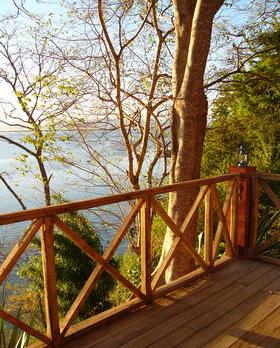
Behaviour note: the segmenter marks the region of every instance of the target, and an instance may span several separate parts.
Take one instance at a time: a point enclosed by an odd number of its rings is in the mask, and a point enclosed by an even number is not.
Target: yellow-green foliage
[[[137,287],[141,285],[141,261],[139,257],[129,246],[127,250],[122,256],[119,256],[118,262],[120,271],[124,276],[126,278]],[[158,263],[161,254],[162,244],[166,228],[166,226],[158,215],[153,215],[152,232],[152,269],[154,269]],[[129,291],[119,283],[118,283],[114,289],[110,294],[110,301],[113,305],[117,305],[129,299],[131,295]]]
[[[119,257],[119,270],[125,278],[126,278],[137,287],[140,285],[140,275],[141,269],[140,258],[129,248],[123,255]],[[113,305],[117,305],[127,300],[132,294],[123,286],[118,282],[114,290],[110,294],[110,301]]]

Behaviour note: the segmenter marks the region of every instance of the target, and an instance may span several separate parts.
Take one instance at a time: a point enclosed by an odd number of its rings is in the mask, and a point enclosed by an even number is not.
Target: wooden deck
[[[138,348],[151,347],[155,348],[186,347],[193,348],[197,347],[218,348],[258,347],[267,348],[280,347],[280,267],[258,261],[247,260],[245,261],[236,261],[217,271],[171,293],[157,300],[153,304],[125,315],[96,329],[92,332],[69,343],[64,347],[71,348],[114,348],[118,347],[129,348]]]

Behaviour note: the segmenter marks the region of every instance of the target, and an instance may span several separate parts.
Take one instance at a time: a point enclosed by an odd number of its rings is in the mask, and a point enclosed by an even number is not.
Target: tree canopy
[[[2,103],[1,124],[15,129],[19,128],[28,132],[17,142],[0,133],[0,140],[7,145],[17,146],[23,152],[19,157],[26,175],[33,175],[32,171],[26,164],[31,155],[35,159],[39,170],[35,174],[40,180],[46,204],[50,204],[53,179],[53,169],[44,165],[58,159],[60,167],[67,164],[76,169],[79,185],[84,182],[83,191],[93,196],[94,190],[100,183],[112,192],[162,185],[169,175],[170,183],[198,178],[201,174],[201,161],[209,107],[209,96],[213,98],[219,93],[215,103],[205,145],[204,174],[213,174],[220,162],[221,171],[225,171],[239,142],[246,136],[246,141],[257,145],[251,161],[262,160],[264,168],[268,167],[278,150],[271,145],[277,138],[277,123],[270,105],[278,96],[269,80],[273,76],[279,76],[274,67],[273,49],[268,47],[274,41],[258,33],[270,30],[277,13],[277,5],[272,1],[175,0],[125,1],[62,1],[63,15],[59,20],[54,12],[44,16],[34,15],[27,7],[27,2],[21,1],[14,15],[1,18],[0,56],[1,55],[0,83],[13,93],[13,99]],[[172,193],[170,197],[169,214],[180,227],[195,197],[195,189],[187,192]],[[60,138],[59,131],[73,131],[71,141],[75,141],[82,155],[71,158],[57,155],[55,146]],[[105,150],[97,146],[105,135],[114,140]],[[110,155],[115,146],[123,151],[122,161]],[[167,230],[164,253],[168,250],[174,236]],[[194,222],[189,234],[190,242],[194,244],[197,233]],[[19,40],[23,32],[29,33],[29,40]],[[183,269],[187,264],[183,251],[181,263]],[[268,131],[265,122],[275,126]],[[171,142],[171,161],[168,156]],[[236,21],[236,13],[241,14]]]
[[[60,315],[65,316],[73,302],[89,277],[96,264],[78,247],[56,228],[54,234],[54,245],[56,257],[56,271],[58,295],[58,303]],[[103,311],[111,307],[108,299],[108,294],[115,284],[113,280],[105,271],[80,311],[79,317],[84,318]],[[35,239],[34,242],[35,251],[34,255],[29,258],[28,262],[24,263],[20,269],[20,275],[27,282],[29,289],[37,293],[39,300],[43,302],[43,283],[42,262],[39,252],[41,245],[40,239]],[[64,223],[79,234],[83,239],[99,253],[103,254],[103,249],[100,238],[97,234],[92,226],[91,221],[81,214],[75,212],[62,215],[61,218]]]
[[[208,127],[204,149],[203,171],[204,175],[211,175],[225,173],[229,165],[237,164],[238,145],[245,142],[248,147],[250,156],[250,164],[256,166],[258,170],[270,172],[279,173],[280,167],[280,60],[280,37],[279,24],[275,24],[273,29],[257,35],[253,41],[252,51],[256,53],[261,49],[261,53],[256,54],[255,58],[247,64],[246,71],[232,78],[227,84],[223,85],[214,104],[210,122]]]

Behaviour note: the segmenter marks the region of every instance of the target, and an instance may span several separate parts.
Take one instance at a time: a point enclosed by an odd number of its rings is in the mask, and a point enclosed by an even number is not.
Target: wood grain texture
[[[207,345],[207,348],[221,348],[230,346],[233,348],[242,348],[243,344],[247,343],[251,343],[257,344],[261,342],[263,335],[263,339],[274,331],[280,323],[276,320],[280,319],[280,295],[267,295],[264,300],[256,304],[256,306],[246,315],[239,321],[231,326],[224,332],[218,336]]]
[[[205,208],[204,229],[204,259],[208,266],[212,268],[214,264],[213,251],[213,209],[211,195],[211,191],[208,191],[205,197]]]
[[[257,178],[253,177],[251,181],[251,219],[250,224],[249,245],[249,253],[250,255],[254,255],[256,250],[256,244],[258,228],[259,216],[259,181]]]
[[[153,322],[150,320],[155,320],[160,321],[161,316],[165,321],[169,313],[169,306],[172,305],[178,308],[182,306],[182,302],[186,296],[195,294],[209,288],[212,285],[217,284],[217,279],[221,280],[236,275],[236,272],[239,268],[236,262],[231,262],[225,267],[221,268],[218,272],[209,274],[195,282],[191,283],[180,289],[171,292],[166,296],[157,299],[151,304],[131,313],[128,313],[114,322],[114,325],[107,325],[96,329],[86,337],[80,338],[81,346],[86,346],[91,342],[98,347],[102,347],[104,341],[108,336],[120,339],[120,336],[131,335],[131,330],[136,328],[141,330],[141,328],[144,319],[148,329],[154,326]],[[137,331],[135,333],[136,336]]]
[[[174,239],[173,244],[168,251],[165,257],[162,261],[153,277],[152,284],[152,289],[155,290],[160,281],[163,274],[167,268],[173,257],[180,242],[182,242],[185,248],[189,254],[202,268],[207,269],[207,265],[200,255],[196,252],[187,239],[187,230],[190,223],[195,213],[203,199],[208,190],[208,186],[202,186],[194,202],[183,223],[180,229],[168,215],[162,207],[156,200],[152,200],[152,205],[155,210],[161,217],[166,224],[173,232],[176,236]]]
[[[42,220],[35,220],[31,225],[24,233],[22,237],[18,240],[8,255],[5,259],[0,268],[0,284],[4,283],[3,282],[16,264],[21,256],[29,245],[37,232],[40,228],[42,224]]]
[[[230,237],[229,230],[227,224],[226,218],[224,214],[223,209],[220,202],[217,189],[215,185],[214,184],[209,186],[211,186],[211,191],[213,199],[213,205],[214,205],[216,209],[217,215],[220,221],[223,225],[222,231],[223,229],[223,234],[227,247],[227,254],[232,257],[233,255],[234,257],[234,250]]]
[[[221,261],[215,262],[215,257],[222,237],[227,245],[226,251],[230,257],[235,255],[238,216],[238,182],[243,174],[232,174],[218,177],[202,179],[156,188],[121,194],[8,214],[0,214],[0,225],[22,221],[36,219],[13,248],[0,268],[0,283],[4,281],[32,240],[42,225],[42,249],[46,310],[47,334],[43,335],[2,310],[0,316],[47,344],[51,341],[54,347],[64,346],[61,335],[67,339],[89,331],[92,326],[109,323],[112,318],[136,308],[137,326],[129,318],[117,330],[100,328],[97,340],[85,343],[89,347],[120,347],[183,347],[187,346],[200,347],[208,345],[214,347],[249,347],[261,345],[263,347],[278,347],[279,339],[279,296],[280,288],[279,261],[273,261],[274,265],[254,261],[238,263],[236,270],[223,277],[219,276],[220,272],[214,267]],[[67,315],[60,333],[56,296],[55,259],[53,244],[53,223],[96,262],[96,266]],[[100,255],[55,215],[62,213],[86,209],[133,199],[137,201],[115,235],[104,254]],[[138,298],[77,325],[71,326],[80,308],[94,287],[103,271],[107,272],[120,282]],[[142,284],[139,289],[125,279],[119,271],[109,263],[139,211],[141,210],[141,271]],[[162,263],[158,268],[151,283],[151,212],[152,208],[160,216],[165,224],[175,235],[174,242]],[[200,190],[182,225],[178,227],[156,199],[157,194],[177,191],[200,186]],[[258,174],[250,173],[245,177],[252,182],[252,188],[250,218],[250,255],[254,253],[254,247],[256,238],[259,183],[263,181],[264,190],[276,207],[280,208],[280,199],[266,181],[280,181],[280,175]],[[187,254],[201,267],[169,284],[158,287],[160,280],[173,257],[180,242],[184,247]],[[205,197],[205,246],[204,261],[188,240],[188,227]],[[216,183],[229,181],[229,188],[223,205],[219,197]],[[219,222],[214,238],[212,213],[215,209]],[[147,306],[144,315],[139,308],[153,298],[155,302],[151,307]],[[193,288],[200,287],[199,291],[191,292],[187,284],[196,280],[202,286],[193,284]],[[112,337],[106,336],[108,331],[120,334],[112,343]],[[206,285],[211,276],[209,272],[212,267],[215,280]],[[270,258],[263,257],[262,261],[271,262]],[[184,283],[184,288],[173,291]],[[268,325],[272,319],[274,325]]]
[[[238,345],[243,342],[245,348],[254,339],[258,344],[261,337],[262,342],[261,347],[265,344],[271,344],[276,347],[279,326],[277,320],[280,308],[280,296],[277,292],[280,287],[280,278],[279,267],[249,260],[247,261],[236,261],[226,267],[211,274],[180,290],[171,292],[164,297],[155,301],[155,303],[133,313],[129,313],[119,321],[113,322],[100,327],[96,333],[92,332],[82,338],[82,343],[81,347],[86,348],[123,348],[148,347],[152,348],[187,347],[220,347],[227,348],[234,344]],[[69,348],[75,348],[75,341],[65,346]],[[273,324],[268,330],[268,324],[273,320]]]
[[[0,317],[7,321],[13,325],[19,328],[25,332],[45,343],[50,345],[51,341],[46,335],[42,334],[33,328],[16,318],[10,314],[1,309],[0,310]]]
[[[273,202],[277,209],[280,209],[280,201],[279,197],[278,197],[267,183],[268,182],[262,182],[262,187],[263,185],[264,190],[272,202]]]
[[[275,258],[267,256],[263,256],[261,255],[256,257],[263,262],[273,264],[280,266],[280,259]]]
[[[236,248],[238,220],[238,203],[239,185],[239,181],[237,177],[233,182],[233,190],[231,198],[230,213],[230,227],[229,225],[230,238],[234,249],[234,253],[236,256]]]
[[[266,173],[259,172],[251,174],[253,178],[254,177],[257,177],[258,179],[272,181],[280,181],[280,174],[276,174]]]
[[[51,340],[54,347],[59,347],[61,342],[58,308],[57,299],[56,276],[55,260],[54,245],[53,226],[53,222],[50,218],[46,218],[42,227],[41,238],[41,242],[42,264],[44,281],[45,299],[45,314],[46,318],[47,330],[46,334]]]
[[[61,333],[64,337],[71,325],[75,318],[78,314],[80,309],[85,302],[88,297],[105,269],[103,264],[97,264],[86,282],[71,306],[64,319],[62,328]],[[116,233],[112,239],[103,255],[104,261],[108,264],[124,237],[135,218],[137,214],[143,205],[145,201],[142,199],[140,199],[131,210]],[[55,221],[59,223],[59,219]]]
[[[141,260],[141,289],[142,293],[144,293],[146,297],[146,301],[150,302],[152,298],[151,277],[151,223],[152,215],[151,217],[152,212],[151,207],[151,199],[147,198],[141,210],[140,219],[140,238]]]
[[[191,187],[199,187],[203,185],[208,185],[214,183],[218,183],[232,180],[240,175],[238,174],[227,174],[225,175],[209,178],[199,179],[158,187],[142,190],[118,194],[92,199],[83,200],[40,208],[36,208],[24,211],[20,211],[12,213],[8,213],[0,214],[0,225],[5,225],[28,220],[32,220],[47,217],[79,210],[84,210],[96,207],[137,199],[175,191],[179,191]]]
[[[224,202],[223,207],[223,213],[225,217],[227,217],[229,213],[230,210],[233,210],[232,204],[232,197],[234,193],[235,187],[234,183],[230,183]],[[223,233],[223,222],[219,221],[218,224],[213,243],[213,257],[216,258],[218,253],[219,245],[221,241]],[[232,228],[234,222],[231,218],[229,222],[229,227]]]
[[[99,254],[85,241],[74,231],[57,217],[53,219],[57,227],[66,234],[68,238],[74,242],[75,244],[91,258],[99,264],[113,277],[117,280],[136,296],[142,299],[145,299],[145,295],[137,288],[131,283],[114,267],[109,263],[107,263],[105,259]]]
[[[193,246],[192,246],[187,238],[186,232],[188,225],[185,225],[185,232],[177,226],[174,222],[169,216],[160,204],[160,203],[155,200],[152,200],[152,205],[156,211],[163,220],[167,226],[173,231],[177,238],[174,239],[174,243],[170,249],[170,253],[167,254],[166,259],[163,263],[161,271],[162,274],[171,260],[180,242],[182,243],[186,250],[186,251],[202,268],[207,269],[207,265],[200,255],[196,252]],[[189,215],[188,221],[190,222],[196,210],[194,208]],[[160,276],[159,275],[155,275],[155,278]],[[198,205],[195,206],[198,208]]]

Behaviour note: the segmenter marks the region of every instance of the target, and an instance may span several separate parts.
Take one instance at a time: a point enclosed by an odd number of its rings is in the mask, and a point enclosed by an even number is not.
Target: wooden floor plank
[[[165,308],[184,298],[190,293],[194,294],[209,286],[209,284],[215,283],[219,280],[227,277],[234,273],[238,270],[242,269],[243,271],[247,269],[247,266],[252,267],[251,261],[242,262],[242,266],[235,262],[231,263],[215,272],[203,277],[198,281],[188,284],[188,285],[170,293],[162,298],[157,299],[155,302],[148,306],[143,306],[142,310],[135,310],[128,315],[129,313],[121,317],[110,325],[95,328],[92,333],[90,333],[83,337],[79,338],[79,343],[83,345],[85,348],[89,347],[101,345],[106,336],[116,336],[120,331],[129,330],[131,326],[138,325],[138,320],[141,321],[144,317],[145,320],[156,313],[161,307]],[[65,345],[69,348],[76,348],[76,341]]]
[[[207,299],[189,308],[179,315],[170,319],[160,326],[158,326],[154,329],[145,334],[144,337],[141,337],[142,346],[146,348],[146,344],[149,340],[153,340],[153,344],[149,345],[149,347],[172,347],[181,342],[186,337],[188,337],[197,332],[196,328],[192,327],[188,325],[192,320],[195,320],[205,313],[212,311],[214,307],[218,305],[219,301],[223,301],[228,299],[232,296],[240,291],[242,286],[239,285],[227,290],[227,295],[223,297],[223,290],[219,292],[214,296],[211,297],[211,302]],[[138,339],[125,346],[126,348],[132,347],[133,343],[139,342],[141,340]],[[173,345],[166,345],[166,338],[169,337]],[[158,337],[159,339],[155,341]]]
[[[261,346],[257,346],[255,347],[270,348],[279,348],[280,346],[280,326],[278,326],[278,328],[274,330],[272,334],[264,340],[261,344]]]
[[[154,347],[163,345],[165,347],[165,340],[170,333],[173,341],[173,342],[177,342],[178,338],[177,332],[173,336],[173,332],[178,328],[182,326],[185,335],[192,332],[191,328],[185,331],[185,325],[192,320],[199,317],[204,313],[207,313],[221,301],[224,301],[240,291],[245,286],[236,284],[236,280],[243,276],[246,277],[250,271],[249,266],[242,275],[241,271],[235,274],[229,279],[226,278],[199,292],[188,297],[187,300],[188,306],[184,308],[181,306],[181,311],[171,317],[171,318],[144,331],[144,333],[133,339],[122,346],[128,348],[137,346],[140,347],[145,347],[149,346]],[[224,295],[225,291],[228,295]],[[192,328],[195,332],[196,328]],[[211,301],[208,300],[211,296]],[[167,347],[171,345],[167,345]]]
[[[253,348],[254,347],[261,345],[262,342],[273,334],[274,331],[279,327],[280,319],[280,308],[279,308],[269,315],[269,316],[259,323],[252,329],[243,336],[241,338],[229,347],[232,348],[241,348],[244,346]]]
[[[279,269],[279,277],[276,279],[270,284],[266,287],[265,286],[264,291],[269,291],[267,292],[272,293],[279,294],[280,296],[280,266]]]
[[[241,319],[244,314],[245,308],[246,306],[247,313],[250,312],[259,301],[263,301],[265,295],[261,292],[257,292],[252,296],[247,298],[243,305],[242,312],[238,310],[241,306],[241,305],[230,311],[225,315],[215,319],[204,328],[198,327],[197,331],[194,335],[183,338],[185,339],[181,343],[175,346],[181,348],[187,345],[193,348],[204,347],[213,339],[218,335],[225,330],[234,323],[240,319]]]
[[[246,262],[239,264],[235,264],[234,266],[229,268],[231,272],[227,272],[226,268],[218,271],[214,274],[206,277],[206,283],[203,279],[196,283],[203,285],[198,287],[193,292],[194,285],[183,289],[186,293],[183,292],[184,295],[180,302],[170,294],[164,298],[170,300],[172,304],[173,302],[171,310],[168,305],[166,306],[160,303],[164,300],[157,301],[155,305],[152,305],[152,309],[147,310],[136,317],[132,315],[126,326],[124,323],[120,328],[118,324],[114,325],[106,330],[100,331],[99,330],[98,337],[93,333],[89,339],[91,341],[90,345],[84,347],[97,347],[110,348],[117,347],[138,335],[164,322],[173,317],[177,312],[181,312],[185,308],[190,306],[189,300],[193,304],[204,299],[208,299],[209,295],[216,292],[225,287],[232,284],[236,281],[243,275],[258,268],[258,264],[251,262]],[[75,344],[66,346],[70,348],[74,348]],[[184,296],[188,295],[191,291],[191,295],[186,298]],[[196,294],[198,294],[198,299],[194,298]],[[112,342],[112,335],[116,338]],[[224,282],[224,284],[220,284],[220,282]],[[175,299],[177,303],[173,303]]]
[[[237,261],[178,290],[174,291],[139,310],[129,313],[115,321],[99,328],[90,334],[65,345],[68,348],[116,348],[120,347],[125,348],[159,348],[180,347],[193,348],[200,347],[215,348],[280,347],[279,339],[280,307],[280,267],[252,260]]]
[[[240,321],[239,321],[230,327],[224,332],[205,346],[208,348],[221,348],[225,347],[240,348],[246,343],[252,343],[256,344],[260,342],[264,334],[272,333],[274,329],[278,326],[277,322],[280,318],[280,295],[267,295],[264,301],[256,306],[252,311]]]
[[[242,303],[242,302],[247,300],[253,295],[261,288],[277,275],[273,274],[268,277],[267,272],[254,282],[254,286],[246,287],[236,283],[228,292],[229,296],[224,295],[220,293],[220,300],[212,297],[208,302],[213,304],[209,309],[209,303],[205,308],[204,313],[200,313],[200,315],[193,319],[185,321],[182,325],[186,325],[196,330],[197,334],[194,335],[194,338],[190,338],[186,333],[179,337],[176,330],[170,334],[173,336],[175,344],[186,341],[189,338],[194,345],[196,341],[199,342],[202,340],[205,343],[216,335],[219,328],[220,327],[215,324],[212,330],[209,338],[207,326],[211,325],[213,321],[214,322],[219,321],[219,318],[224,316]],[[229,323],[223,320],[222,323],[224,325]],[[251,278],[251,274],[247,275]],[[162,342],[158,342],[159,346]],[[202,330],[201,336],[203,337],[199,337]],[[182,330],[178,328],[180,331]]]
[[[278,271],[272,270],[271,272],[263,276],[231,298],[231,301],[225,301],[216,307],[213,311],[206,313],[195,320],[190,322],[188,326],[197,329],[197,333],[191,337],[186,337],[185,341],[188,340],[188,343],[192,348],[205,346],[210,341],[234,324],[243,318],[261,302],[265,301],[269,295],[261,290],[266,285],[273,281],[278,275]],[[181,345],[177,347],[185,347],[185,342]]]
[[[260,277],[256,279],[249,285],[244,287],[242,291],[233,298],[231,298],[231,301],[225,302],[222,303],[222,306],[219,306],[218,311],[228,311],[242,303],[244,301],[246,301],[246,299],[254,294],[258,291],[263,291],[263,288],[273,281],[279,274],[279,271],[277,270],[272,269]],[[237,284],[241,284],[238,281]]]

